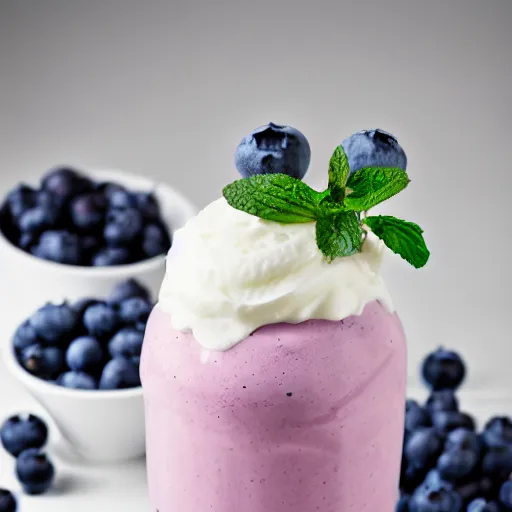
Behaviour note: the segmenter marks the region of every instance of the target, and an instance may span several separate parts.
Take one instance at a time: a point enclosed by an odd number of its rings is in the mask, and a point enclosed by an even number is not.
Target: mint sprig
[[[347,156],[341,145],[335,149],[329,163],[329,187],[323,192],[316,191],[298,179],[282,174],[264,174],[238,180],[224,188],[223,194],[228,204],[234,208],[269,221],[284,223],[301,223],[316,222],[316,243],[328,263],[339,257],[350,256],[360,251],[364,240],[363,223],[393,251],[417,268],[424,266],[429,258],[429,252],[424,241],[421,228],[415,224],[389,216],[372,216],[361,219],[359,214],[392,197],[404,189],[410,181],[405,171],[397,168],[364,168],[350,175]]]

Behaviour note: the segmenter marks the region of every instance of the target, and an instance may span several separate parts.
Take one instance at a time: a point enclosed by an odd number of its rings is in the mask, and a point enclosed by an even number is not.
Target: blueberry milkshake
[[[335,149],[329,165],[329,189],[319,193],[301,181],[309,165],[310,147],[304,135],[293,128],[270,123],[243,139],[236,152],[235,162],[243,178],[224,188],[223,197],[209,205],[175,235],[160,296],[147,324],[140,369],[146,407],[148,476],[152,510],[160,512],[365,512],[392,512],[397,499],[403,429],[406,373],[405,334],[379,271],[387,247],[416,267],[424,266],[429,256],[418,225],[391,217],[361,215],[375,205],[401,191],[408,183],[405,154],[393,136],[376,129],[355,134]]]

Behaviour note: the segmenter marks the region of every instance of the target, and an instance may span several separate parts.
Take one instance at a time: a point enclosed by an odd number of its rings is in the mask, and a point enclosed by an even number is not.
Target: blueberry
[[[151,258],[157,256],[167,253],[171,245],[170,237],[168,231],[160,224],[152,223],[154,224],[149,224],[144,227],[143,232],[142,248],[144,253],[147,258]]]
[[[462,512],[463,503],[461,499],[456,492],[448,489],[442,488],[434,490],[424,490],[420,486],[412,496],[409,505],[410,512]]]
[[[431,469],[427,474],[424,480],[420,486],[425,490],[437,490],[441,488],[453,489],[453,484],[446,480],[444,480],[440,473],[437,469]]]
[[[295,178],[302,179],[306,173],[310,163],[311,153],[309,144],[305,136],[298,130],[289,126],[283,126],[270,123],[254,130],[251,134],[244,138],[238,146],[235,153],[235,165],[239,172],[244,178],[260,174],[266,174],[283,173]]]
[[[426,427],[431,425],[430,414],[424,409],[416,402],[412,400],[408,400],[406,403],[405,428],[408,431],[412,431],[420,427]]]
[[[0,488],[0,512],[16,512],[17,508],[17,503],[12,493],[8,490]]]
[[[60,348],[52,346],[46,347],[39,344],[35,344],[27,347],[21,352],[20,359],[21,365],[30,373],[40,378],[47,380],[53,379],[60,374],[64,367],[64,353]]]
[[[27,252],[31,252],[38,240],[38,235],[34,233],[28,232],[24,232],[20,234],[17,244],[20,248]]]
[[[16,330],[13,339],[13,345],[17,353],[30,345],[36,344],[38,340],[38,336],[36,331],[32,325],[29,320],[25,320]]]
[[[104,303],[99,303],[92,305],[85,310],[83,318],[83,322],[89,334],[101,339],[110,338],[117,329],[119,324],[119,320],[118,315],[112,307]]]
[[[446,434],[449,432],[458,428],[462,428],[473,431],[475,430],[475,423],[473,418],[466,413],[455,411],[437,411],[432,414],[432,425],[441,433]]]
[[[59,210],[57,206],[51,205],[46,206],[35,206],[25,211],[19,219],[19,226],[20,230],[26,233],[39,234],[47,230],[54,228],[59,218]]]
[[[64,168],[57,168],[50,171],[42,178],[42,185],[43,189],[51,193],[61,202],[67,201],[68,200],[75,196],[91,190],[93,186],[92,182],[87,178],[75,170],[63,167]]]
[[[16,475],[26,493],[32,495],[36,495],[44,493],[51,487],[54,477],[54,466],[46,455],[36,448],[32,448],[22,452],[17,459],[16,464]]]
[[[23,451],[30,448],[41,448],[46,443],[48,436],[48,430],[46,425],[39,417],[31,414],[27,416],[12,416],[5,421],[0,428],[0,439],[3,446],[7,452],[16,457]]]
[[[478,453],[481,451],[480,441],[476,433],[470,430],[463,428],[457,428],[448,433],[445,444],[445,450],[449,451],[461,449],[468,450]]]
[[[82,261],[82,253],[80,239],[76,234],[65,231],[45,231],[41,236],[38,243],[31,251],[33,255],[43,259],[50,260],[59,263],[74,265],[80,265]]]
[[[93,235],[85,235],[80,237],[80,243],[84,258],[91,260],[92,256],[100,249],[102,242],[101,238],[97,236]]]
[[[457,353],[440,348],[426,357],[422,365],[422,375],[425,381],[433,390],[448,389],[455,389],[461,384],[464,379],[466,371],[464,363],[461,358]]]
[[[476,480],[464,480],[457,485],[454,489],[461,498],[464,503],[468,503],[481,495],[481,488],[480,481]]]
[[[138,208],[145,220],[152,221],[159,220],[161,215],[158,201],[153,193],[139,192],[134,195],[137,208]]]
[[[6,198],[6,203],[10,214],[13,219],[19,219],[24,212],[36,205],[36,192],[31,187],[21,184],[9,192]]]
[[[472,473],[479,461],[479,452],[468,449],[455,449],[448,451],[446,451],[439,456],[437,463],[437,468],[442,479],[453,482],[459,482]]]
[[[458,400],[453,391],[448,389],[444,389],[437,391],[433,391],[427,400],[426,405],[427,409],[431,414],[438,411],[459,411],[459,405]]]
[[[112,196],[115,192],[119,191],[126,192],[126,188],[117,183],[111,182],[101,182],[97,184],[95,190],[103,194],[107,199],[110,202]]]
[[[399,168],[405,171],[407,164],[407,158],[405,153],[394,136],[380,129],[372,129],[358,132],[345,139],[341,144],[347,156],[351,174],[363,168],[372,167],[390,167]]]
[[[116,285],[113,290],[108,300],[109,303],[114,304],[118,304],[126,299],[135,297],[139,297],[149,301],[150,295],[148,289],[144,286],[134,279],[129,279],[121,282]]]
[[[119,315],[122,321],[126,324],[135,324],[141,322],[146,322],[152,310],[152,304],[149,300],[139,297],[134,297],[123,300],[119,305]]]
[[[409,463],[403,458],[401,471],[400,478],[400,488],[408,492],[413,492],[425,479],[428,468],[420,467],[415,466],[413,463]]]
[[[140,386],[140,380],[138,367],[127,359],[120,357],[116,357],[108,362],[105,366],[100,381],[99,388],[105,390],[110,390],[136,387]]]
[[[443,447],[443,439],[435,429],[426,427],[422,427],[412,433],[405,447],[405,455],[409,464],[422,468],[429,467],[437,458],[441,452]]]
[[[118,189],[111,192],[108,199],[110,207],[114,209],[120,209],[137,208],[137,203],[136,198],[134,194],[124,189]]]
[[[484,441],[487,446],[496,446],[502,444],[512,444],[512,422],[511,418],[498,416],[490,419],[485,426],[482,434]]]
[[[143,223],[141,213],[136,209],[132,208],[128,208],[123,210],[112,210],[108,213],[106,223],[104,230],[104,237],[109,245],[116,246],[132,242],[142,234]]]
[[[504,480],[508,478],[512,472],[512,445],[500,445],[498,446],[491,446],[484,455],[482,461],[482,470],[485,475],[496,480]]]
[[[106,213],[107,201],[104,195],[97,193],[88,193],[74,198],[71,204],[71,216],[73,223],[77,228],[85,230],[93,230],[103,225]]]
[[[97,388],[97,381],[92,376],[87,373],[83,372],[68,371],[68,372],[61,374],[57,381],[57,384],[67,388],[76,389],[89,390],[93,390]]]
[[[127,327],[117,332],[110,341],[108,346],[111,356],[114,357],[120,356],[131,359],[140,357],[144,335],[139,331],[131,327]],[[137,360],[133,361],[137,363]]]
[[[483,498],[477,498],[470,503],[467,509],[467,512],[501,512],[499,505],[495,502],[488,502]]]
[[[396,506],[395,512],[409,512],[409,496],[407,495],[402,495],[399,499]]]
[[[113,266],[126,264],[130,263],[133,259],[128,249],[123,247],[107,247],[100,250],[93,256],[92,263],[93,266]]]
[[[99,342],[96,338],[89,336],[82,336],[72,341],[67,350],[66,355],[66,362],[70,369],[77,372],[85,372],[93,374],[97,373],[101,369],[104,358],[103,350]]]
[[[66,303],[58,305],[54,304],[47,304],[34,313],[30,319],[30,322],[39,337],[48,343],[55,345],[63,345],[70,341],[72,335],[78,325],[79,319],[77,313]]]
[[[508,509],[512,509],[512,480],[508,480],[502,484],[501,489],[500,487],[499,498],[500,502]]]
[[[76,313],[81,321],[86,310],[91,306],[102,302],[97,299],[91,298],[84,298],[77,301],[70,306]]]

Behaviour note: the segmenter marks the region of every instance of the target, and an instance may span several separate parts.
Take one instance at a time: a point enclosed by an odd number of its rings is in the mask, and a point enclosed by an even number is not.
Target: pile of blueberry
[[[140,386],[139,369],[140,357],[146,323],[153,306],[148,290],[135,280],[129,279],[118,284],[107,300],[87,298],[74,303],[47,304],[38,310],[18,327],[13,338],[14,349],[20,365],[34,376],[68,388],[94,390],[110,390],[135,387]]]
[[[464,379],[466,371],[464,362],[458,354],[441,348],[426,357],[422,366],[422,376],[431,393],[425,404],[420,406],[416,401],[408,400],[406,404],[405,434],[400,481],[401,496],[396,508],[396,512],[503,512],[512,511],[512,419],[501,416],[492,417],[485,425],[482,431],[477,432],[473,416],[459,410],[459,402],[455,392]]]
[[[16,415],[7,419],[0,428],[0,440],[4,449],[16,459],[16,475],[25,493],[32,495],[37,495],[46,492],[52,485],[55,473],[54,466],[46,454],[42,450],[47,441],[48,435],[48,429],[45,423],[35,415],[30,414],[25,416]],[[0,489],[0,512],[15,512],[17,507],[16,500],[11,492],[5,489]]]
[[[59,168],[46,173],[38,190],[23,184],[19,185],[8,194],[0,209],[0,226],[3,233],[13,244],[37,257],[65,264],[87,266],[110,266],[138,262],[167,252],[171,244],[169,227],[162,218],[158,202],[153,193],[130,191],[118,184],[110,182],[96,182],[71,168]]]

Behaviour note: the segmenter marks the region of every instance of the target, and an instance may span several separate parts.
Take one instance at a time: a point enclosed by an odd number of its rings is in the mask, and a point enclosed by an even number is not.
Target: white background
[[[510,239],[512,72],[512,3],[508,0],[453,0],[365,2],[285,0],[234,1],[126,1],[0,0],[0,185],[3,190],[25,176],[33,176],[58,163],[125,169],[168,181],[192,197],[199,207],[218,197],[224,184],[236,178],[232,154],[241,137],[257,126],[271,121],[295,125],[308,136],[314,154],[307,181],[317,187],[325,184],[328,159],[335,146],[348,134],[363,128],[380,127],[396,134],[409,156],[410,189],[388,203],[383,211],[418,222],[425,230],[432,257],[426,269],[417,272],[390,255],[385,275],[408,334],[411,394],[418,393],[417,366],[423,354],[441,344],[460,350],[470,366],[464,397],[466,403],[483,415],[495,409],[512,413],[510,311]],[[143,472],[129,467],[87,473],[100,487],[70,488],[59,497],[27,501],[23,512],[70,510],[142,510],[135,481],[143,487]],[[22,396],[1,390],[0,413],[22,405]],[[10,472],[1,458],[0,485]],[[110,492],[116,501],[101,501]]]

